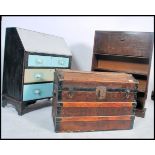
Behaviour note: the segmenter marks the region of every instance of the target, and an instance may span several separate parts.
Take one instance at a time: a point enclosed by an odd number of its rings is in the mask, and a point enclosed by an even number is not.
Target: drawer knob
[[[35,74],[35,78],[39,79],[43,77],[42,76],[41,74]]]
[[[37,88],[34,92],[35,94],[40,95],[41,91],[38,89]]]
[[[61,65],[64,65],[64,61],[63,60],[59,60],[59,62],[57,62]]]
[[[43,62],[43,60],[41,59],[37,59],[36,61],[38,64],[42,64]]]

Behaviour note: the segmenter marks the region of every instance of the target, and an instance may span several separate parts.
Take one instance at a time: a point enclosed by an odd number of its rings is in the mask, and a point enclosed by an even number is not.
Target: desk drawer
[[[24,85],[23,90],[23,101],[33,100],[38,99],[52,97],[53,93],[53,83],[45,83],[41,84],[32,84]]]
[[[54,79],[54,73],[55,69],[25,69],[24,79],[24,83],[33,83],[38,82],[53,81]]]
[[[28,58],[28,67],[54,67],[54,68],[56,67],[65,68],[69,67],[69,58],[65,57],[48,56],[33,55],[29,55]]]
[[[69,58],[63,57],[50,57],[52,58],[51,61],[52,59],[51,63],[51,67],[58,67],[65,68],[69,67]]]

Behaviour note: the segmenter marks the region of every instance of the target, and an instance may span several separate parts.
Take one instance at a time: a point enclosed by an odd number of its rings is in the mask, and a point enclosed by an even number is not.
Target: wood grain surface
[[[60,118],[60,121],[58,121],[55,130],[57,132],[75,132],[92,131],[109,130],[113,130],[132,129],[133,125],[133,118],[130,116],[97,116],[88,117],[84,116],[84,117],[67,117]]]

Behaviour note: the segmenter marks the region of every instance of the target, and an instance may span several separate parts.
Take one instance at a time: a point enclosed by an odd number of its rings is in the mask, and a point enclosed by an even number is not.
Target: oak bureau
[[[154,38],[154,33],[150,32],[146,32],[124,31],[95,31],[94,45],[93,54],[92,67],[92,71],[109,72],[118,72],[129,73],[133,75],[135,79],[137,79],[139,82],[137,97],[137,99],[136,116],[143,117],[145,117],[145,112],[146,110],[145,105],[145,101],[147,97],[148,90],[148,86],[150,71],[152,55]]]
[[[55,36],[18,28],[12,27],[14,28],[7,28],[6,30],[4,62],[3,81],[2,106],[5,107],[9,103],[13,104],[18,112],[19,116],[27,112],[47,106],[51,105],[51,99],[53,95],[53,86],[54,74],[55,68],[64,68],[66,69],[71,67],[71,61],[72,55],[63,38]]]

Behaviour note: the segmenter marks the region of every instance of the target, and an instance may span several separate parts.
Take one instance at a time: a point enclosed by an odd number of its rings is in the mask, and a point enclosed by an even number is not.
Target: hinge
[[[69,88],[68,96],[69,98],[73,98],[73,93],[74,89],[73,88]]]
[[[63,82],[64,81],[59,81],[58,84],[58,90],[62,90]]]

